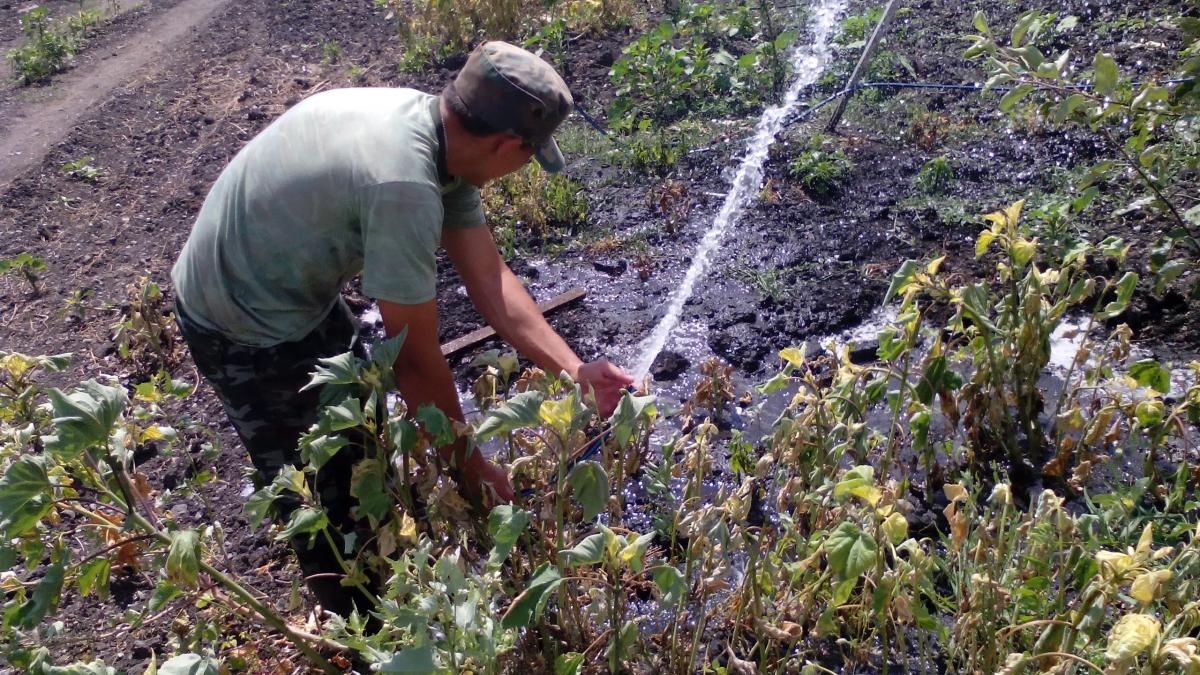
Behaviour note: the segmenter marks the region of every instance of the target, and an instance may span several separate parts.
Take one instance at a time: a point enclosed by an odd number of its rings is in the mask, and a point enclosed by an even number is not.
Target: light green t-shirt
[[[263,347],[299,339],[316,327],[337,300],[344,283],[361,271],[365,295],[401,304],[420,304],[436,296],[436,253],[443,229],[482,226],[484,219],[478,188],[446,175],[440,148],[436,97],[412,89],[354,88],[318,93],[290,109],[245,146],[220,175],[206,199],[187,242],[171,273],[176,292],[193,321],[242,344]]]

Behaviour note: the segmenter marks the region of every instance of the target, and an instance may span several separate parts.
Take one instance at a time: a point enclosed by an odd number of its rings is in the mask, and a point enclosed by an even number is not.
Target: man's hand
[[[624,389],[633,384],[634,378],[622,369],[610,362],[605,357],[594,361],[580,365],[575,378],[585,395],[594,393],[597,406],[602,416],[606,418],[611,415],[621,398]]]
[[[468,466],[461,472],[460,489],[464,497],[474,505],[482,509],[484,515],[495,505],[513,503],[515,495],[506,469],[502,466],[487,460],[476,450],[475,455],[468,462]],[[494,491],[495,499],[490,498]]]

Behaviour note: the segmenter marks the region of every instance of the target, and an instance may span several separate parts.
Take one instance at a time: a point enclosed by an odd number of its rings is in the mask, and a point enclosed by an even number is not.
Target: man
[[[377,300],[388,336],[409,329],[394,369],[399,390],[410,411],[432,402],[453,419],[463,420],[452,373],[439,348],[435,254],[443,246],[478,310],[503,338],[548,373],[566,372],[595,396],[602,413],[609,414],[632,377],[603,359],[585,364],[552,329],[499,254],[484,220],[478,187],[519,169],[533,156],[547,171],[561,171],[564,161],[552,134],[574,105],[568,88],[552,67],[533,54],[503,42],[488,42],[474,51],[452,84],[439,97],[408,89],[341,89],[315,95],[286,112],[243,148],[221,174],[206,199],[173,272],[178,322],[200,371],[215,389],[263,481],[269,481],[286,464],[298,464],[297,439],[317,420],[318,392],[302,392],[318,359],[356,348],[356,322],[339,295],[344,284],[361,271],[364,293]],[[513,493],[506,471],[478,454],[447,448],[441,450],[459,469],[459,483],[466,497],[477,502],[490,492],[495,500],[512,501]],[[310,586],[326,609],[347,613],[351,602],[335,577],[341,570],[330,552],[292,542]],[[321,470],[318,488],[335,524],[346,531],[356,526],[349,514],[349,484],[353,458],[342,452]]]

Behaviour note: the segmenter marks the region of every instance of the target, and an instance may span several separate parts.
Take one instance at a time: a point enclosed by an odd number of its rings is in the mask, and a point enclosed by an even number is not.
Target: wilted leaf
[[[377,460],[368,458],[362,460],[353,467],[350,483],[350,494],[359,501],[354,508],[357,518],[367,517],[372,527],[376,528],[390,514],[393,504],[392,496],[387,488],[385,480],[384,469]]]
[[[195,586],[199,571],[199,549],[200,545],[199,534],[196,530],[185,530],[172,533],[166,569],[168,578],[181,585],[188,586]]]
[[[907,538],[908,530],[908,524],[906,518],[898,512],[893,512],[884,519],[881,525],[883,531],[893,545],[897,545]]]
[[[46,448],[55,455],[67,459],[72,459],[86,448],[106,445],[114,426],[128,403],[128,396],[123,388],[103,385],[94,380],[87,380],[69,395],[53,388],[48,394],[54,413],[55,435],[46,437]]]
[[[1127,614],[1119,619],[1110,632],[1108,638],[1108,644],[1105,654],[1106,658],[1113,661],[1123,661],[1134,658],[1153,645],[1159,634],[1161,629],[1159,622],[1153,617],[1143,614]]]
[[[881,490],[874,483],[874,469],[868,464],[855,467],[844,474],[842,478],[834,487],[834,498],[841,498],[850,494],[861,499],[870,506],[876,505],[882,496]]]
[[[1172,578],[1173,574],[1172,570],[1160,570],[1141,574],[1131,583],[1130,596],[1144,605],[1150,604],[1155,598],[1161,586]]]
[[[579,462],[571,471],[567,480],[575,497],[584,508],[584,520],[591,520],[607,506],[611,490],[609,477],[601,464],[594,461]]]

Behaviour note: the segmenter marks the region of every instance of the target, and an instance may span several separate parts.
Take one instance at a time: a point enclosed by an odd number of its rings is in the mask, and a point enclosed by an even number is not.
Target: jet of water
[[[678,324],[683,307],[697,282],[707,271],[714,251],[720,246],[726,234],[758,192],[764,176],[764,167],[771,144],[782,129],[785,121],[795,108],[802,90],[816,82],[833,58],[831,40],[839,17],[845,10],[847,0],[816,0],[810,25],[813,37],[810,45],[799,45],[792,51],[791,62],[796,75],[780,104],[769,108],[762,115],[721,208],[712,225],[700,243],[685,277],[672,296],[666,312],[653,331],[642,343],[641,355],[634,369],[635,381],[644,379],[655,359]]]

